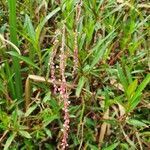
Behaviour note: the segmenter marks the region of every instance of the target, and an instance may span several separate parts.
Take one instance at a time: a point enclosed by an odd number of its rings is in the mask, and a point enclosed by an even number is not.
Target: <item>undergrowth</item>
[[[1,0],[0,3],[0,149],[9,150],[53,150],[57,149],[100,150],[146,150],[150,149],[150,91],[150,57],[149,44],[150,18],[149,14],[150,4],[148,1],[136,0],[64,0],[27,0],[23,1],[11,0]]]

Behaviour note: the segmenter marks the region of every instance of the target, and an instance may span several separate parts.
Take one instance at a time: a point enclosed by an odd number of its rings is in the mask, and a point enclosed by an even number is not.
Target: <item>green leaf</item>
[[[116,35],[114,32],[116,31],[114,30],[108,34],[105,38],[101,39],[99,39],[99,40],[96,44],[92,49],[91,51],[86,57],[83,61],[84,63],[93,53],[98,52],[99,52],[100,45],[101,46],[106,40],[111,41]]]
[[[145,131],[141,133],[140,134],[140,135],[150,137],[150,131]]]
[[[128,150],[129,148],[128,144],[126,143],[121,143],[120,146],[123,150]]]
[[[30,107],[29,108],[25,114],[25,117],[27,117],[36,109],[38,105],[36,104]]]
[[[119,142],[118,142],[116,143],[115,143],[111,145],[106,148],[102,149],[103,150],[114,150],[119,144]]]
[[[59,119],[59,116],[58,115],[54,115],[52,116],[51,116],[45,119],[44,119],[43,123],[44,122],[43,126],[45,127],[49,124],[54,120]]]
[[[27,31],[29,37],[33,40],[35,40],[35,36],[36,38],[34,28],[31,21],[30,17],[26,14],[25,17],[25,23],[24,27]]]
[[[39,69],[37,65],[35,65],[29,58],[19,55],[17,52],[11,51],[6,53],[11,54],[9,55],[14,56],[21,60],[34,67],[35,68]]]
[[[94,121],[91,119],[86,117],[85,120],[86,125],[90,127],[94,126],[92,127],[94,127],[95,125]]]
[[[133,81],[132,78],[132,76],[130,70],[128,66],[125,66],[126,75],[129,82],[130,85]]]
[[[93,150],[99,150],[97,146],[89,144],[88,144],[90,149]]]
[[[81,50],[84,44],[86,38],[86,34],[83,34],[80,40],[79,45],[79,52]]]
[[[133,96],[139,95],[139,93],[141,93],[150,81],[150,75],[149,73],[138,87],[135,95]]]
[[[150,75],[149,73],[138,87],[135,93],[129,101],[128,106],[127,112],[129,112],[133,110],[139,103],[140,101],[140,97],[142,93],[141,93],[150,81]]]
[[[86,81],[86,79],[83,75],[79,80],[78,85],[76,91],[76,96],[79,97],[83,87]]]
[[[127,90],[127,96],[130,97],[133,95],[137,87],[138,81],[136,78],[128,87]]]
[[[48,136],[48,137],[52,138],[52,134],[50,130],[46,128],[44,129],[45,131]]]
[[[44,104],[45,103],[50,100],[51,100],[51,93],[49,91],[47,94],[46,92],[46,95],[43,99]]]
[[[83,67],[83,71],[85,74],[89,72],[90,70],[90,66],[89,65],[85,65],[87,66]]]
[[[140,103],[141,99],[141,94],[135,99],[133,100],[135,101],[129,102],[128,106],[126,110],[128,111],[126,112],[132,112],[130,111],[134,110],[135,107]]]
[[[118,76],[121,83],[126,93],[128,86],[128,84],[127,79],[122,69],[119,64],[117,64]]]
[[[121,4],[117,7],[114,7],[116,8],[111,11],[106,15],[105,16],[103,19],[105,19],[112,15],[114,13],[122,9],[122,7],[123,7],[127,4],[125,2]]]
[[[138,120],[134,119],[130,119],[126,122],[128,122],[128,124],[138,127],[148,127],[146,124]]]
[[[32,138],[30,134],[26,131],[21,130],[23,131],[19,131],[20,135],[24,137],[29,139]]]
[[[102,60],[104,54],[108,46],[111,42],[112,40],[116,35],[115,36],[114,31],[112,31],[108,36],[99,42],[98,43],[94,48],[93,51],[95,52],[93,54],[94,58],[91,64],[91,68],[90,66],[91,70],[100,60]],[[107,43],[105,43],[101,46],[100,46],[108,37],[109,40],[105,42]]]
[[[18,41],[17,37],[17,14],[16,16],[17,12],[16,5],[17,4],[17,0],[8,0],[9,16],[9,25],[10,31],[9,29],[10,35],[10,43],[12,43],[17,47],[19,39]],[[13,73],[15,73],[15,79],[14,84],[16,96],[15,99],[16,97],[19,101],[19,99],[22,98],[23,92],[22,80],[21,75],[21,71],[19,62],[18,58],[14,57],[12,57],[13,67]],[[13,45],[12,51],[16,51],[16,47],[15,49]]]
[[[7,140],[4,146],[4,150],[8,150],[9,147],[14,139],[16,135],[16,132],[15,132],[11,134]]]
[[[40,34],[42,30],[42,29],[48,20],[52,17],[59,11],[60,11],[60,7],[58,7],[55,9],[47,15],[37,27],[36,30],[36,42],[38,42],[40,35]]]
[[[91,69],[101,60],[104,53],[106,49],[107,45],[105,45],[101,48],[98,48],[97,52],[94,54],[94,58],[92,62],[90,67]]]

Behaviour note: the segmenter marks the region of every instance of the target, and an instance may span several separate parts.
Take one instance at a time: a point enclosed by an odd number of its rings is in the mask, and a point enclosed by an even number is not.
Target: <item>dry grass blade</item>
[[[141,141],[140,136],[138,132],[134,133],[136,134],[137,139],[140,146],[140,150],[143,150],[142,142]]]
[[[120,118],[121,117],[125,115],[125,108],[121,105],[118,103],[119,110],[120,114]]]
[[[150,3],[146,4],[138,4],[137,7],[139,8],[143,8],[150,9]]]
[[[17,46],[11,42],[7,40],[3,37],[4,36],[0,34],[0,40],[3,42],[5,42],[10,45],[20,54],[21,54],[21,53]]]
[[[125,132],[122,126],[121,125],[121,129],[126,141],[128,142],[126,143],[130,143],[129,144],[132,148],[137,149],[133,141],[132,140],[131,141],[129,137]]]
[[[107,131],[108,123],[104,122],[101,126],[101,128],[99,138],[99,145],[98,146],[100,150],[101,148],[101,146],[103,142],[105,135]],[[103,119],[109,119],[109,110],[108,108],[104,114]]]
[[[46,80],[46,78],[41,76],[35,75],[29,75],[28,77],[29,79],[34,81],[37,82],[46,82],[52,84],[53,84],[53,81],[50,79]],[[67,85],[69,88],[73,88],[75,85],[67,83]],[[61,85],[61,81],[56,81],[57,86],[58,85]]]
[[[7,129],[3,134],[1,138],[0,139],[0,146],[2,142],[9,131]]]
[[[53,84],[53,81],[51,79],[45,80],[47,79],[41,76],[33,75],[29,75],[26,80],[25,87],[25,109],[27,112],[28,106],[29,106],[31,97],[30,98],[31,93],[30,92],[31,88],[30,81],[31,80],[35,82],[43,82],[51,84]],[[71,84],[67,83],[67,87],[72,88],[76,87],[75,86]],[[54,82],[58,85],[61,85],[61,82],[59,81]]]

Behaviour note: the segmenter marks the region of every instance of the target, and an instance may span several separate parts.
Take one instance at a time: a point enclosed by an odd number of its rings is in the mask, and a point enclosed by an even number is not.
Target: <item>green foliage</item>
[[[9,17],[10,33],[10,38],[11,42],[17,46],[18,45],[17,34],[17,23],[16,8],[16,0],[8,0],[9,10]],[[14,78],[16,79],[14,79],[15,85],[15,91],[11,91],[12,95],[16,96],[15,95],[17,96],[15,97],[13,97],[18,99],[22,98],[23,89],[22,88],[22,83],[21,72],[18,58],[14,57],[13,58],[13,67],[14,71],[13,71],[15,74]],[[16,93],[13,93],[14,92]]]
[[[61,0],[63,1],[55,0],[27,0],[23,1],[9,0],[0,0],[0,88],[0,149],[10,150],[32,150],[36,149],[53,150],[58,149],[62,137],[63,117],[61,98],[59,91],[55,95],[53,91],[54,87],[50,77],[52,71],[50,67],[50,63],[53,55],[54,67],[56,83],[59,88],[61,82],[62,84],[60,70],[60,57],[62,41],[62,27],[65,26],[65,48],[64,53],[66,57],[66,62],[65,75],[67,83],[67,91],[69,95],[69,100],[71,103],[69,107],[70,121],[70,126],[68,142],[69,146],[68,149],[90,150],[117,150],[140,149],[149,149],[150,135],[149,129],[150,123],[150,116],[149,101],[150,97],[149,90],[150,81],[149,64],[149,17],[148,13],[149,3],[140,1],[106,0]],[[74,67],[74,49],[78,49],[78,65],[76,69],[76,73],[72,76],[72,71]],[[55,47],[57,50],[55,55]]]

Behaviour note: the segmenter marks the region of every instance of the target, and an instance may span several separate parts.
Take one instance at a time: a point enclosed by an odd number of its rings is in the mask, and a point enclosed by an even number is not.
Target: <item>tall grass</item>
[[[17,46],[18,45],[17,34],[17,23],[16,8],[16,2],[18,1],[14,0],[8,0],[9,12],[9,18],[10,34],[10,41]],[[13,64],[13,70],[15,75],[14,76],[15,92],[16,98],[19,99],[22,97],[23,89],[22,91],[22,86],[21,71],[20,67],[19,60],[18,58],[13,56],[12,58]],[[11,50],[14,51],[13,47]]]

